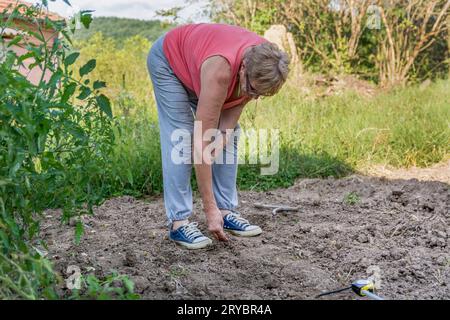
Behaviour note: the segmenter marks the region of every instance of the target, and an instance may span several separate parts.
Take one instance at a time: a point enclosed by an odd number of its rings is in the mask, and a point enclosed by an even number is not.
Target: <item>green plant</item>
[[[344,196],[344,203],[348,204],[349,205],[354,205],[361,201],[359,194],[355,192],[350,192]]]
[[[99,280],[96,276],[92,275],[82,276],[80,280],[81,289],[74,289],[72,293],[67,299],[73,299],[82,300],[86,299],[105,300],[115,299],[120,300],[134,300],[139,299],[139,295],[134,293],[134,283],[125,276],[115,273],[108,275],[105,279]]]
[[[96,60],[90,59],[78,68],[72,68],[80,54],[71,49],[71,30],[64,21],[52,21],[44,14],[47,0],[35,6],[21,4],[7,8],[0,13],[0,42],[9,50],[0,64],[0,285],[0,298],[19,298],[32,299],[57,297],[55,287],[60,279],[53,273],[51,264],[35,246],[46,246],[39,238],[40,215],[48,207],[63,208],[62,222],[67,222],[72,217],[78,217],[87,213],[92,214],[92,206],[103,199],[101,177],[110,173],[107,160],[112,151],[114,136],[111,124],[112,112],[109,100],[101,91],[105,86],[104,82],[85,78],[96,67]],[[42,69],[41,75],[37,83],[32,84],[20,70],[24,63],[29,61],[29,70]],[[6,43],[5,31],[12,28],[18,28],[22,31]],[[92,19],[89,11],[81,12],[80,20],[87,28]],[[74,237],[78,242],[83,230],[79,217]],[[12,50],[16,45],[25,48],[26,53],[18,55]],[[56,36],[62,33],[62,39]]]
[[[186,270],[186,268],[180,265],[175,265],[170,267],[169,274],[171,278],[178,278],[186,276],[188,274],[188,270]]]

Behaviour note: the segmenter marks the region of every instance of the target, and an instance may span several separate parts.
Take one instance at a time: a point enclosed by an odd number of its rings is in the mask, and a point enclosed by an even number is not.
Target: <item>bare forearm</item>
[[[204,101],[199,101],[199,108],[200,112],[197,115],[197,120],[194,126],[194,160],[196,176],[199,190],[203,203],[204,208],[206,212],[217,207],[213,193],[212,182],[212,172],[211,167],[213,160],[211,152],[207,149],[212,141],[212,133],[217,130],[219,119],[219,115],[213,113],[213,110],[218,109],[220,110],[220,105],[216,106],[214,102],[206,107],[206,108],[201,105]]]
[[[202,198],[204,210],[208,223],[208,230],[219,240],[226,241],[227,238],[223,230],[223,220],[214,198],[212,182],[212,172],[211,168],[213,156],[209,146],[213,136],[206,133],[213,128],[216,132],[219,124],[220,112],[226,98],[227,90],[231,81],[231,69],[229,64],[223,57],[217,56],[210,57],[202,64],[201,71],[201,88],[196,115],[197,120],[194,125],[194,162],[198,186]]]
[[[195,168],[200,193],[202,197],[205,209],[216,207],[216,205],[212,189],[212,179],[211,166],[207,164],[212,162],[211,158],[204,159],[209,156],[209,152],[205,152],[205,147],[212,141],[203,141],[201,153],[202,151],[203,155],[202,164],[197,164]],[[202,121],[202,136],[205,137],[205,134],[208,129],[214,129],[218,127],[222,132],[234,129],[237,125],[240,116],[244,106],[244,104],[233,108],[225,110],[221,112],[219,121]],[[221,136],[224,139],[223,144],[224,146],[229,136]],[[195,129],[199,130],[198,127]]]
[[[202,141],[205,136],[205,131],[213,124],[209,124],[208,121],[197,121],[195,126],[194,133],[195,131],[194,137],[195,159],[195,171],[199,190],[203,203],[205,210],[216,207],[215,199],[213,194],[212,185],[212,180],[211,159],[205,151],[205,149],[209,143],[209,141]]]
[[[233,129],[236,127],[245,104],[243,104],[233,108],[222,111],[220,119],[219,128],[221,131],[225,131],[229,129]]]
[[[212,209],[217,207],[214,196],[212,186],[212,175],[211,166],[206,164],[199,164],[195,166],[195,168],[197,181],[200,194],[202,199],[203,205],[205,212],[209,212],[211,208]]]

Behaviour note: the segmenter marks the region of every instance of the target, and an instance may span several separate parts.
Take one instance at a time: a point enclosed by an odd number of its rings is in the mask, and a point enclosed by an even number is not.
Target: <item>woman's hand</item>
[[[217,240],[224,241],[228,241],[228,237],[226,236],[224,231],[223,228],[223,218],[222,214],[219,209],[217,207],[206,210],[205,210],[209,232],[211,232]]]

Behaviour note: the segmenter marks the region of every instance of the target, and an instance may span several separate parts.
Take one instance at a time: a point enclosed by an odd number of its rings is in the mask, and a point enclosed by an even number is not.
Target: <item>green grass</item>
[[[240,123],[243,129],[280,129],[280,162],[278,174],[271,176],[261,176],[259,165],[242,165],[239,170],[238,184],[241,189],[264,190],[291,185],[297,177],[337,177],[378,164],[390,165],[395,167],[426,166],[439,162],[450,154],[450,130],[449,126],[450,112],[450,81],[441,80],[424,89],[414,86],[380,94],[372,98],[364,98],[350,92],[339,96],[315,99],[303,95],[291,85],[286,85],[277,95],[246,106]],[[135,37],[127,40],[121,49],[116,49],[117,45],[112,39],[95,36],[87,42],[81,42],[82,62],[93,56],[97,56],[97,66],[92,75],[107,82],[106,94],[113,100],[115,114],[118,119],[117,130],[118,141],[111,163],[113,173],[103,183],[109,194],[125,193],[134,195],[160,193],[162,186],[162,179],[157,116],[152,93],[151,83],[145,65],[150,42],[142,37]],[[136,62],[129,64],[130,59]]]
[[[240,189],[264,190],[291,185],[297,177],[339,177],[375,164],[387,164],[397,167],[406,167],[413,166],[425,167],[441,161],[450,154],[450,81],[440,81],[423,90],[412,87],[381,94],[371,99],[363,98],[351,93],[322,99],[309,99],[301,95],[294,89],[287,86],[277,96],[247,105],[240,122],[243,129],[255,128],[280,129],[280,168],[278,174],[271,176],[261,176],[259,165],[240,165],[238,183]],[[135,107],[139,111],[120,120],[119,127],[122,132],[112,161],[116,174],[114,178],[117,193],[148,194],[161,192],[162,178],[156,109],[152,101],[145,107]]]
[[[350,205],[354,205],[358,203],[361,199],[357,192],[351,192],[347,194],[346,194],[343,201],[347,204]]]
[[[283,90],[278,96],[266,100],[256,106],[250,106],[244,118],[244,127],[253,123],[260,127],[279,127],[283,137],[282,141],[303,153],[319,154],[323,152],[349,165],[355,169],[377,163],[388,164],[399,167],[417,166],[424,167],[440,161],[449,153],[450,132],[449,128],[450,110],[450,81],[441,81],[422,91],[415,86],[389,93],[381,94],[371,99],[364,99],[350,93],[342,96],[332,97],[317,101],[309,101],[300,96],[292,89]]]

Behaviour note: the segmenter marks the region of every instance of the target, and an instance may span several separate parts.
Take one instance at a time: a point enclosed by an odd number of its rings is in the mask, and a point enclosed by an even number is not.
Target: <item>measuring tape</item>
[[[356,294],[362,297],[366,297],[373,300],[385,300],[374,293],[375,287],[375,285],[373,281],[364,279],[360,279],[353,282],[351,286],[349,287],[344,288],[319,294],[319,295],[315,297],[318,298],[322,296],[329,295],[341,292],[352,289]]]
[[[369,280],[360,279],[352,283],[351,288],[356,294],[362,297],[367,297],[373,300],[383,300],[383,299],[375,294],[374,293],[375,286],[373,281]]]

